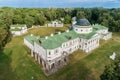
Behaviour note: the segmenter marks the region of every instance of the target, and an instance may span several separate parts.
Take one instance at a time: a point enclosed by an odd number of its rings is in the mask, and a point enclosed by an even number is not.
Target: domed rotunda
[[[83,34],[88,34],[92,32],[92,28],[90,23],[87,19],[83,18],[85,19],[79,19],[75,25],[73,25],[73,28],[76,33]]]

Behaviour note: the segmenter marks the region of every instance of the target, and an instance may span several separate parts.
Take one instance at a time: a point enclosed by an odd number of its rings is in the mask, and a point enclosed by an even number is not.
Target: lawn
[[[11,41],[6,45],[3,51],[4,52],[0,52],[0,80],[99,80],[99,75],[103,72],[104,68],[105,65],[109,64],[110,61],[109,56],[110,54],[111,56],[112,52],[120,53],[120,33],[115,33],[113,34],[113,38],[107,41],[100,40],[100,47],[96,49],[88,54],[85,53],[80,50],[79,50],[75,52],[69,56],[69,62],[67,65],[60,69],[55,73],[49,76],[45,76],[40,65],[36,62],[34,60],[30,55],[30,50],[26,47],[24,46],[23,41],[23,37],[29,34],[39,35],[41,37],[45,36],[49,36],[52,32],[53,33],[60,31],[63,31],[67,29],[67,27],[63,27],[65,28],[40,28],[30,29],[28,33],[22,36],[17,37],[13,37]]]

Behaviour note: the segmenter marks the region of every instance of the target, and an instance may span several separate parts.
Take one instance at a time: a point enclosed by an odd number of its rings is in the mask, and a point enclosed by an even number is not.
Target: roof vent
[[[33,36],[33,34],[30,35]]]
[[[66,30],[66,32],[69,32],[69,30]]]
[[[46,36],[45,39],[48,39],[48,36]]]
[[[61,33],[62,32],[58,32],[59,36]]]
[[[53,35],[54,34],[51,34],[51,38]]]
[[[41,38],[39,37],[41,36],[37,36],[37,39]]]

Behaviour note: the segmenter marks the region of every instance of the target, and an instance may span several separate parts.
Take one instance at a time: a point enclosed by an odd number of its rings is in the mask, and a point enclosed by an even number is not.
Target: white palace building
[[[72,29],[71,30],[67,30],[64,32],[63,33],[59,32],[56,34],[52,34],[43,38],[37,36],[31,35],[24,37],[24,43],[29,49],[30,47],[31,52],[31,56],[35,58],[36,61],[38,61],[38,63],[42,65],[43,69],[47,75],[48,75],[56,71],[61,67],[66,64],[68,60],[67,57],[68,55],[73,53],[75,51],[79,49],[85,52],[86,53],[88,53],[95,49],[99,47],[99,41],[100,39],[107,40],[111,38],[112,37],[112,33],[110,32],[108,32],[108,28],[101,25],[95,24],[96,25],[91,25],[87,19],[79,19],[76,24],[72,25]]]

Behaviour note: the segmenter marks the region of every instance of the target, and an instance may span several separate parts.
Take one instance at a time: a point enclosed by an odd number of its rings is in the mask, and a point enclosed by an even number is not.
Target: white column
[[[31,57],[35,56],[33,54],[33,50],[31,50]]]
[[[37,53],[35,53],[35,61],[37,61]]]
[[[40,56],[38,56],[38,62],[40,65]]]

